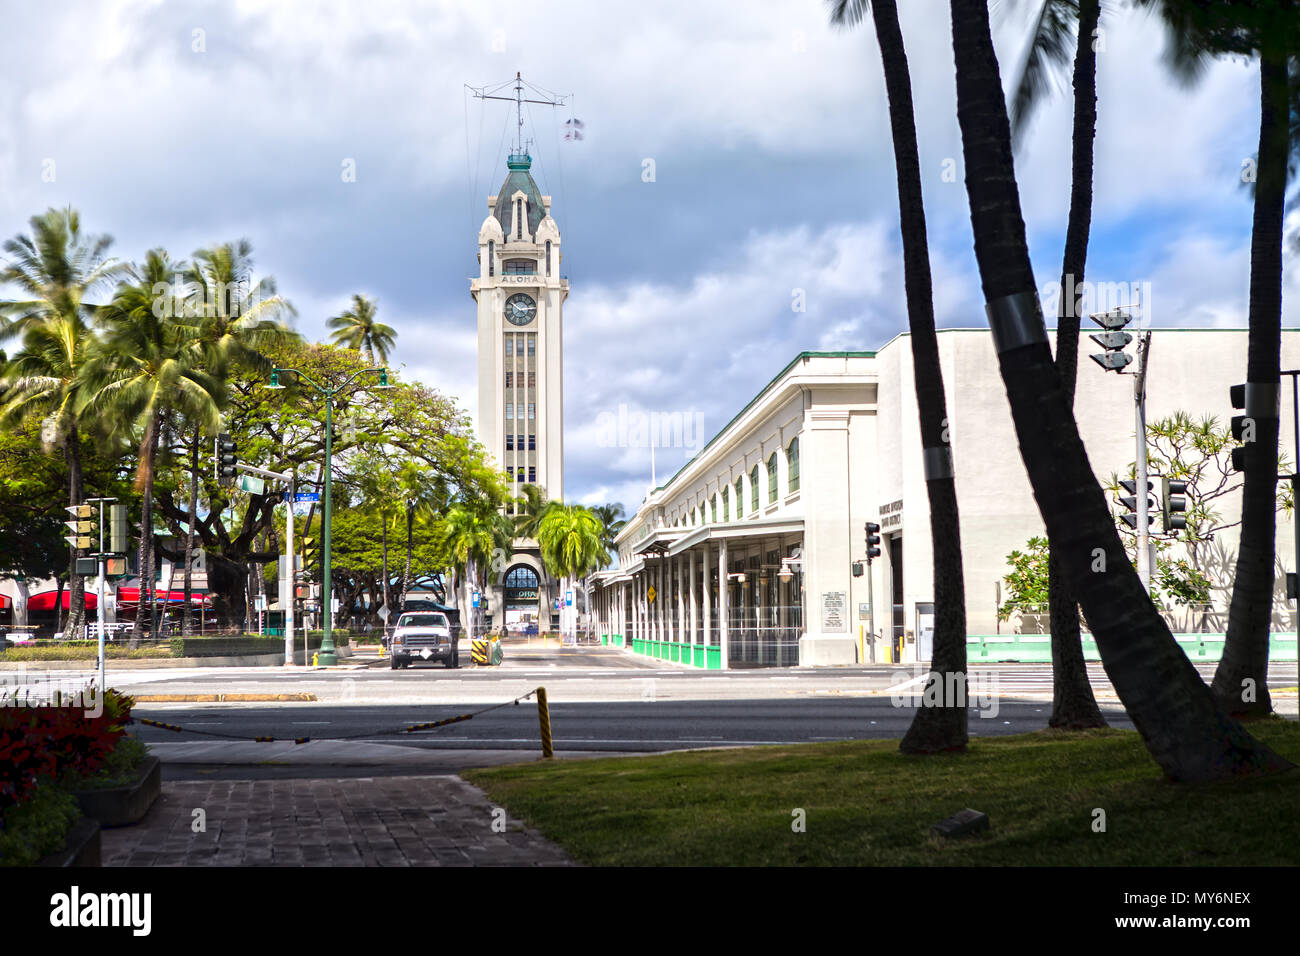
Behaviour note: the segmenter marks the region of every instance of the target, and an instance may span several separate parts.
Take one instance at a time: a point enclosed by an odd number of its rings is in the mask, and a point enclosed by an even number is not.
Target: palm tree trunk
[[[184,574],[183,578],[184,604],[182,611],[182,634],[189,637],[192,633],[192,614],[191,610],[192,592],[192,569],[196,528],[196,515],[198,499],[198,470],[200,439],[200,431],[196,427],[192,444],[191,457],[189,506],[189,521],[187,529],[184,556]]]
[[[1092,189],[1097,108],[1095,32],[1100,18],[1100,0],[1080,0],[1073,83],[1074,103],[1071,200],[1063,259],[1055,361],[1065,401],[1073,408],[1076,386],[1082,298],[1092,207]],[[1049,551],[1048,591],[1053,673],[1053,709],[1048,726],[1065,729],[1083,729],[1107,726],[1092,689],[1082,651],[1079,611],[1054,549]]]
[[[965,749],[968,739],[965,685],[966,659],[966,627],[958,510],[948,437],[946,404],[933,309],[931,276],[909,69],[895,0],[875,0],[871,7],[885,75],[896,164],[907,303],[922,446],[926,460],[926,487],[930,508],[936,614],[936,626],[927,699],[937,701],[941,706],[919,706],[899,748],[906,753],[929,753]],[[960,684],[962,689],[951,700],[946,692]]]
[[[1270,400],[1267,409],[1248,407],[1245,414],[1255,420],[1255,441],[1246,443],[1241,533],[1224,651],[1211,687],[1217,703],[1230,713],[1253,717],[1269,715],[1272,708],[1267,683],[1268,652],[1275,572],[1276,496],[1279,423],[1275,404]],[[1287,56],[1267,48],[1261,55],[1261,123],[1251,253],[1247,391],[1257,384],[1276,389],[1280,380],[1283,221],[1287,175],[1289,100]]]
[[[63,631],[66,637],[73,637],[85,622],[85,592],[83,578],[76,573],[77,549],[71,548],[69,560],[69,607],[67,621]],[[69,505],[82,504],[84,489],[79,435],[74,424],[69,430],[65,446],[65,455],[68,466]],[[56,597],[56,625],[61,614],[62,604]]]
[[[157,415],[153,415],[147,425],[140,449],[142,461],[140,471],[142,498],[141,541],[141,574],[137,614],[130,644],[133,648],[139,646],[145,615],[149,617],[151,638],[156,637],[157,628],[155,621],[156,603],[153,568],[154,554],[153,523],[153,493],[156,456],[160,423]]]
[[[1292,765],[1256,740],[1215,705],[1209,691],[1151,603],[1123,547],[1089,461],[1053,361],[1041,315],[1033,316],[1038,302],[1015,178],[1009,127],[985,0],[951,0],[958,112],[977,261],[1020,450],[1035,497],[1066,574],[1089,621],[1109,677],[1150,753],[1169,778],[1186,782],[1289,769]],[[1027,316],[1021,325],[1007,316]]]

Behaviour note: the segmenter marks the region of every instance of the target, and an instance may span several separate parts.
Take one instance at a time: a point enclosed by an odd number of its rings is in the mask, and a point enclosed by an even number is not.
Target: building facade
[[[551,197],[542,195],[530,172],[531,156],[517,151],[507,158],[507,176],[498,192],[488,198],[488,214],[478,234],[479,275],[471,280],[471,293],[477,304],[479,438],[508,478],[511,494],[520,495],[525,485],[536,485],[549,499],[563,499],[563,305],[568,293],[568,281],[561,273],[561,233],[551,214]],[[496,584],[488,590],[488,610],[494,627],[550,626],[557,585],[546,578],[535,541],[518,540]]]
[[[704,667],[926,661],[931,655],[934,613],[932,546],[909,336],[903,333],[876,352],[808,352],[798,355],[671,479],[648,495],[617,541],[619,567],[596,575],[595,615],[606,640],[653,656]],[[971,659],[1046,659],[1045,615],[1026,605],[1003,617],[1009,554],[1045,532],[1025,472],[988,329],[952,329],[939,332],[958,502]],[[1228,390],[1245,376],[1247,331],[1158,329],[1153,331],[1146,406],[1149,425],[1185,412],[1196,423],[1212,415],[1223,428],[1233,415]],[[1237,546],[1240,480],[1211,465],[1197,484],[1221,528],[1192,553],[1166,538],[1170,557],[1186,557],[1212,581],[1209,604],[1168,604],[1167,618],[1191,656],[1212,656],[1221,647]],[[1136,456],[1132,377],[1109,374],[1084,357],[1079,368],[1076,418],[1099,482],[1126,476]],[[1292,520],[1278,512],[1278,566],[1294,570]],[[1288,633],[1296,627],[1279,570],[1273,629]],[[1290,404],[1283,401],[1281,455],[1295,462]],[[1283,334],[1283,368],[1300,366],[1300,333]],[[880,524],[880,557],[866,562],[865,523]],[[1295,638],[1278,638],[1275,649],[1294,657]]]

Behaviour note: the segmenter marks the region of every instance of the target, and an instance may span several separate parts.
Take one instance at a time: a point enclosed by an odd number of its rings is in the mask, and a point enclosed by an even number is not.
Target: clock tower
[[[510,494],[521,497],[525,485],[536,485],[551,500],[563,500],[563,461],[562,312],[569,284],[560,274],[562,236],[551,214],[551,197],[542,195],[530,172],[531,157],[519,148],[508,156],[506,179],[496,194],[488,197],[488,214],[478,233],[478,275],[471,280],[471,293],[477,304],[478,358],[478,431],[480,440],[508,478]],[[540,621],[543,631],[550,624],[551,598],[535,541],[517,541],[502,581],[497,581],[489,607],[495,627]],[[528,568],[535,578],[530,588]]]

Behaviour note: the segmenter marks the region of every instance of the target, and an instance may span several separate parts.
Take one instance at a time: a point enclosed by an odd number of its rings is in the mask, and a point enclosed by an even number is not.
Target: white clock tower
[[[508,477],[510,493],[518,497],[527,483],[539,487],[550,500],[563,500],[563,391],[562,378],[563,304],[568,294],[568,281],[560,275],[561,235],[551,213],[551,197],[542,195],[530,172],[531,157],[519,146],[507,159],[508,173],[499,191],[488,199],[489,213],[478,233],[479,276],[471,280],[471,293],[477,303],[478,343],[478,437]],[[489,610],[495,627],[540,621],[543,630],[549,627],[553,586],[548,587],[535,542],[520,540],[503,576],[493,589]]]

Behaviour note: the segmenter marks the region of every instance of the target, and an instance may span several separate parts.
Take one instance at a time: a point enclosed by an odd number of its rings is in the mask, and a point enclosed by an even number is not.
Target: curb
[[[132,698],[136,703],[189,702],[283,702],[288,701],[313,702],[318,700],[315,694],[305,693],[272,694],[238,693],[228,694],[132,694]]]

